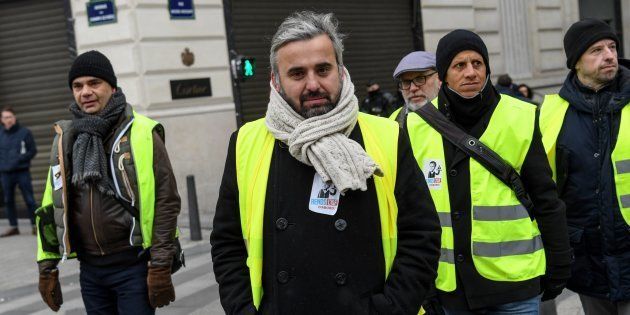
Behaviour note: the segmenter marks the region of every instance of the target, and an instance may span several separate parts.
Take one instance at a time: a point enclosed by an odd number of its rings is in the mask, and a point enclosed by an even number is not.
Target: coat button
[[[287,228],[288,224],[288,220],[285,218],[278,218],[276,222],[276,228],[279,230],[285,230]]]
[[[343,219],[337,219],[334,224],[336,229],[339,231],[343,231],[345,230],[347,226],[347,222]]]
[[[457,258],[457,261],[461,263],[462,262],[464,261],[464,255],[462,254],[458,254],[456,260]]]
[[[449,170],[449,175],[453,177],[457,176],[458,172],[456,171],[458,170],[453,169]]]
[[[340,272],[335,275],[335,282],[339,285],[341,286],[346,284],[347,279],[347,275],[344,273]]]
[[[277,275],[277,281],[282,284],[286,284],[289,280],[289,273],[286,271],[279,271]]]

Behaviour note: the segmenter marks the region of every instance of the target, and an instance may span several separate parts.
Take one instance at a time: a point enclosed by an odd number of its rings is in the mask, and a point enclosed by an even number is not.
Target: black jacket
[[[445,155],[446,170],[442,170],[448,177],[448,183],[454,239],[454,253],[456,261],[457,288],[453,293],[437,292],[441,303],[455,309],[476,309],[529,299],[541,293],[541,278],[536,278],[519,282],[500,282],[487,279],[478,273],[473,263],[471,253],[471,209],[469,157],[444,138],[443,144]],[[536,123],[532,142],[520,172],[521,178],[534,204],[533,216],[537,221],[545,250],[547,261],[547,276],[555,279],[564,280],[568,278],[571,255],[567,235],[564,204],[557,196],[556,187],[551,177],[551,170],[542,144],[541,135]],[[467,104],[459,108],[460,112],[454,111],[456,105],[449,101],[445,94],[446,87],[441,89],[438,100],[440,111],[455,121],[454,114],[465,115],[461,111],[466,110],[472,115],[480,114],[479,119],[464,119],[460,116],[459,120],[468,125],[459,127],[478,139],[486,129],[501,96],[490,87],[487,88],[480,106],[487,106],[482,112],[467,108]]]
[[[622,108],[630,102],[630,70],[626,61],[621,61],[618,75],[611,84],[596,92],[584,86],[578,81],[573,71],[568,75],[559,94],[570,103],[558,138],[557,153],[558,184],[561,198],[567,203],[567,216],[571,245],[575,251],[575,261],[568,287],[576,292],[615,301],[630,300],[630,228],[621,215],[617,201],[611,159],[611,153],[617,145],[628,145],[629,139],[618,139]]]
[[[8,130],[1,126],[0,127],[0,172],[7,172],[25,170],[29,170],[31,160],[33,159],[37,152],[36,146],[32,134],[30,130],[17,123]]]
[[[292,157],[283,143],[275,142],[268,182],[264,220],[263,263],[263,298],[259,313],[269,314],[417,314],[421,302],[435,279],[439,254],[440,232],[439,222],[428,189],[412,154],[407,134],[401,131],[399,138],[398,167],[395,195],[398,205],[398,248],[392,270],[386,281],[377,201],[373,179],[368,180],[368,191],[350,191],[341,197],[338,211],[332,216],[310,212],[308,205],[315,170]],[[227,314],[254,314],[248,271],[245,263],[247,254],[243,241],[239,216],[237,181],[235,171],[235,147],[237,132],[231,139],[211,236],[213,264],[223,307]],[[358,124],[350,135],[351,139],[363,144]]]

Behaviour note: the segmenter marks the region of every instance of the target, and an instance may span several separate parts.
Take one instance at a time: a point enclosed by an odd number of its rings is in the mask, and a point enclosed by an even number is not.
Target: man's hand
[[[62,294],[60,283],[58,279],[59,274],[57,268],[50,270],[46,270],[40,271],[39,280],[39,290],[43,300],[49,307],[52,311],[57,312],[60,308],[63,303],[63,299]]]
[[[165,306],[175,300],[175,293],[171,278],[171,270],[170,266],[148,266],[148,275],[147,280],[149,300],[150,304],[153,308],[157,308]]]
[[[555,298],[561,294],[566,285],[571,273],[571,268],[569,264],[565,266],[547,266],[547,271],[545,275],[541,278],[541,285],[543,292],[541,300],[544,301],[551,300]]]

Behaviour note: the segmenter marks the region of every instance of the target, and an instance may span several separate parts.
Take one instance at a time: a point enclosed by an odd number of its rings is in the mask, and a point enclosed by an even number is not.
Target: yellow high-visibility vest
[[[496,177],[475,160],[470,158],[471,215],[471,252],[474,265],[481,276],[494,281],[524,281],[545,274],[545,256],[539,229],[535,220],[531,220],[526,208],[518,201],[513,190]],[[442,229],[442,245],[436,282],[436,287],[440,290],[448,292],[456,290],[456,276],[451,209],[442,136],[417,114],[409,114],[407,124],[414,155],[427,180],[428,185],[439,216]],[[498,154],[519,173],[532,141],[535,122],[535,114],[536,108],[532,105],[502,94],[501,99],[494,112],[487,128],[480,138],[482,142]],[[439,166],[441,174],[435,174]]]
[[[263,118],[246,124],[239,129],[236,146],[236,169],[239,200],[241,227],[248,254],[247,262],[254,305],[258,310],[262,297],[263,233],[263,220],[267,183],[275,138],[268,130]],[[367,153],[380,167],[384,174],[383,177],[373,176],[378,202],[381,226],[381,232],[385,263],[384,275],[386,279],[391,269],[397,248],[397,214],[398,210],[394,192],[397,170],[398,135],[399,129],[397,122],[361,113],[358,120]]]
[[[55,191],[53,184],[52,166],[60,166],[65,171],[61,166],[65,164],[63,160],[65,154],[62,149],[64,145],[61,141],[66,141],[63,128],[56,126],[57,134],[53,143],[51,158],[51,167],[48,173],[47,180],[41,206],[37,211],[36,223],[38,227],[38,246],[37,261],[49,259],[60,259],[64,257],[75,257],[76,255],[70,248],[67,228],[67,187],[64,176],[62,176],[62,187]],[[134,175],[137,180],[139,199],[140,230],[142,235],[142,248],[149,248],[152,244],[154,211],[155,207],[155,181],[153,169],[153,130],[157,127],[162,128],[159,123],[147,117],[133,112],[133,120],[129,130],[132,155],[134,159]],[[57,249],[63,248],[62,253]],[[111,172],[118,172],[115,168]]]
[[[630,146],[627,141],[630,141],[630,102],[622,109],[620,125],[617,141],[614,149],[611,154],[611,160],[614,173],[616,196],[620,211],[626,223],[630,226]],[[566,113],[569,107],[569,102],[558,95],[546,95],[541,110],[539,123],[543,139],[543,143],[553,174],[555,181],[557,176],[556,157],[556,149],[558,137],[563,124]]]

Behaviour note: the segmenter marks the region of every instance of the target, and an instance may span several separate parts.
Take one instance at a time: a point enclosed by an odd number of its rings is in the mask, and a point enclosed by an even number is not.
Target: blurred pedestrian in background
[[[10,107],[4,107],[1,112],[1,121],[4,128],[0,128],[0,175],[5,204],[6,214],[10,224],[9,229],[0,234],[0,238],[20,234],[17,218],[17,211],[15,203],[15,187],[19,187],[27,207],[28,214],[32,227],[31,234],[36,234],[34,212],[36,207],[31,180],[30,167],[31,161],[35,156],[37,152],[36,146],[31,131],[25,127],[21,126],[17,120],[14,110]]]

